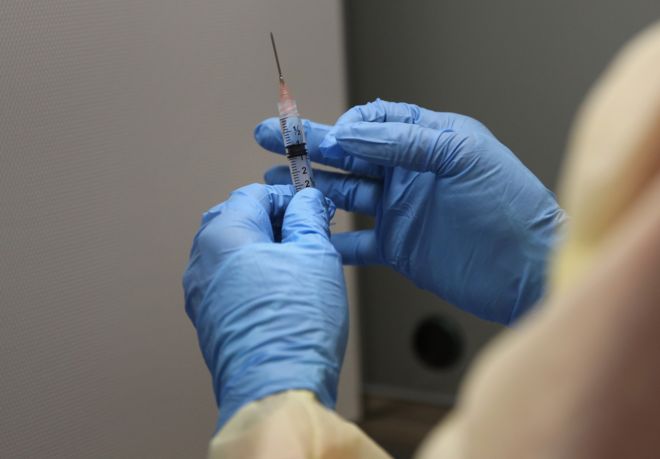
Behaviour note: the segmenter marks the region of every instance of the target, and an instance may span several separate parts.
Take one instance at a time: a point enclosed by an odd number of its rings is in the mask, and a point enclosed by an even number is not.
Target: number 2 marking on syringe
[[[307,157],[306,156],[297,156],[289,158],[291,175],[292,181],[297,191],[301,189],[313,186]]]

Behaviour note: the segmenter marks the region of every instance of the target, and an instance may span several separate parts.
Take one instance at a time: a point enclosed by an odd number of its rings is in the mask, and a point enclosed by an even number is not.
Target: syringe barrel
[[[279,120],[285,146],[290,147],[294,145],[303,145],[306,143],[303,125],[302,121],[298,114],[295,102],[296,101],[290,100],[283,103],[278,103],[278,107],[280,114]]]

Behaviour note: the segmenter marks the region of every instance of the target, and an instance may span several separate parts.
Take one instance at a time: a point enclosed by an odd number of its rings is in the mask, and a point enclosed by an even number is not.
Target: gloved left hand
[[[273,186],[253,184],[234,191],[228,200],[205,213],[199,230],[194,239],[189,263],[183,279],[187,312],[197,330],[200,346],[210,372],[220,413],[217,428],[221,427],[243,405],[275,393],[293,389],[302,389],[314,392],[321,403],[330,408],[334,408],[339,373],[346,345],[348,329],[348,310],[341,258],[329,240],[329,222],[334,214],[334,205],[316,189],[305,189],[294,195],[292,186]],[[277,229],[281,224],[281,243]]]

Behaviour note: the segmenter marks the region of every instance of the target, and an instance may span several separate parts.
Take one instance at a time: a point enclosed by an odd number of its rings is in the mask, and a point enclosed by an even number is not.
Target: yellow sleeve
[[[660,149],[660,81],[660,21],[626,45],[594,87],[582,107],[574,125],[560,186],[561,205],[571,217],[567,239],[554,260],[551,283],[553,293],[567,290],[570,286],[579,284],[582,276],[591,270],[590,264],[601,250],[608,237],[626,215],[628,210],[647,190],[660,171],[659,155]]]
[[[311,392],[298,390],[276,394],[244,406],[218,433],[210,442],[209,459],[231,459],[235,458],[266,459],[392,459],[388,454],[355,425],[341,418],[334,412],[321,405]]]

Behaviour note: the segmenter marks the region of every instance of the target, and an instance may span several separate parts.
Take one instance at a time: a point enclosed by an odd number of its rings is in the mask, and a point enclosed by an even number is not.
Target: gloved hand
[[[221,427],[243,405],[275,393],[292,389],[304,389],[314,392],[320,402],[330,408],[334,408],[339,374],[347,341],[348,310],[341,258],[329,240],[329,221],[334,214],[334,205],[316,189],[306,189],[296,194],[291,186],[273,186],[253,184],[234,191],[228,200],[205,213],[199,230],[194,239],[188,266],[183,277],[186,311],[197,330],[201,350],[210,372],[220,413],[217,428]],[[277,242],[278,236],[276,228],[281,226],[281,242]]]
[[[346,170],[349,175],[319,170],[315,172],[316,185],[341,208],[376,217],[375,229],[338,234],[331,239],[346,263],[353,264],[387,264],[417,285],[482,318],[508,324],[532,306],[543,293],[548,254],[554,243],[556,230],[564,216],[553,195],[486,127],[474,119],[457,114],[433,112],[410,104],[378,101],[354,107],[341,116],[334,127],[306,121],[305,126],[310,156],[313,161]],[[256,126],[255,137],[260,145],[273,152],[284,153],[277,119],[271,118]],[[286,167],[275,167],[265,174],[267,183],[285,183],[290,181]]]

